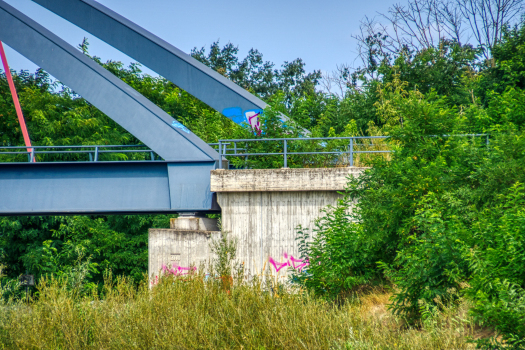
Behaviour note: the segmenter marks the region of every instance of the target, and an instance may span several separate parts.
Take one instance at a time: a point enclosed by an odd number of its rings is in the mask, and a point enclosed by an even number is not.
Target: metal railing
[[[348,166],[354,166],[356,155],[362,154],[385,153],[390,153],[392,149],[383,149],[377,150],[369,149],[375,147],[386,146],[386,143],[377,143],[376,140],[386,140],[390,136],[354,136],[352,137],[330,137],[308,138],[276,138],[254,139],[225,139],[210,145],[215,146],[220,156],[219,161],[219,168],[223,168],[223,158],[228,157],[245,157],[246,162],[250,156],[264,156],[283,155],[283,168],[288,168],[288,157],[296,155],[336,155],[337,159],[341,160],[343,155],[348,154]],[[278,152],[249,152],[249,144],[259,142],[277,142],[282,143],[282,151]],[[309,142],[311,141],[317,141],[318,150],[302,152],[289,151],[289,147],[292,142]],[[347,141],[346,147],[330,151],[323,150],[329,147],[329,142],[334,140]],[[443,135],[443,137],[484,137],[487,147],[489,143],[489,134],[459,134],[457,135]],[[436,137],[436,135],[432,135],[429,137]]]
[[[158,157],[155,153],[144,145],[84,145],[80,146],[7,146],[0,146],[0,155],[9,155],[13,156],[21,154],[25,154],[28,158],[28,162],[36,162],[36,155],[69,155],[73,154],[78,155],[87,154],[89,158],[89,161],[96,162],[100,161],[100,155],[105,154],[141,153],[148,153],[152,161]]]
[[[283,167],[288,168],[288,160],[290,156],[299,155],[336,155],[339,157],[348,153],[348,162],[350,166],[354,166],[354,157],[356,154],[375,153],[388,153],[392,151],[388,150],[360,150],[359,147],[374,147],[385,145],[374,143],[374,140],[383,140],[389,138],[386,136],[356,136],[354,137],[330,137],[308,138],[276,138],[254,139],[229,139],[221,140],[217,143],[219,155],[219,168],[222,168],[223,157],[243,157],[247,160],[249,156],[258,156],[279,155],[283,155]],[[254,143],[256,142],[277,142],[282,143],[282,152],[248,152],[247,143]],[[317,149],[309,151],[292,151],[289,148],[292,142],[311,142],[315,140]],[[330,151],[322,150],[328,148],[330,141],[347,141],[342,148]],[[239,147],[239,144],[244,144],[246,147]],[[364,140],[369,140],[368,143],[363,143]]]
[[[357,155],[362,154],[390,153],[391,149],[386,143],[377,141],[389,139],[389,136],[355,136],[351,137],[330,137],[308,138],[272,138],[250,139],[226,139],[208,144],[219,152],[219,168],[223,168],[223,162],[226,157],[244,157],[247,163],[249,157],[266,156],[283,156],[283,168],[288,168],[289,158],[299,155],[334,155],[333,159],[342,160],[350,166],[354,166]],[[161,159],[157,154],[145,145],[83,145],[81,146],[0,146],[0,156],[5,155],[15,156],[22,154],[27,155],[28,162],[35,162],[37,155],[56,155],[87,154],[90,162],[100,162],[100,155],[109,154],[142,153],[148,154],[151,161]],[[265,152],[251,152],[255,144],[273,142],[281,145],[279,151]],[[487,147],[489,143],[489,134],[461,134],[459,135],[442,135],[446,137],[485,137]],[[310,142],[310,149],[305,151],[304,143]],[[376,149],[385,146],[389,149]],[[295,145],[303,143],[303,147]]]

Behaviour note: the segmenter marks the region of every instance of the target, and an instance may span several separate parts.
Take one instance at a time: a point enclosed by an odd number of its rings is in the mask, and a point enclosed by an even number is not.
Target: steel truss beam
[[[201,162],[185,163],[155,161],[149,162],[137,162],[60,163],[0,163],[0,215],[45,215],[78,214],[143,213],[218,211],[219,209],[210,190],[210,171],[215,168],[215,162]]]
[[[223,113],[237,123],[249,122],[248,117],[263,110],[267,104],[244,89],[235,84],[226,78],[180,50],[122,16],[93,0],[32,0],[83,29],[87,31],[148,67],[216,110]]]
[[[217,152],[162,110],[143,96],[79,51],[34,21],[3,1],[0,1],[0,40],[51,74],[95,106],[148,146],[163,158],[170,161],[203,161],[218,160]]]

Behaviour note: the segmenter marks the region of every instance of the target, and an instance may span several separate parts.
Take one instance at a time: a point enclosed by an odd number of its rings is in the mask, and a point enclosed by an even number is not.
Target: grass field
[[[467,349],[475,346],[466,339],[477,334],[467,315],[468,305],[462,304],[452,310],[446,311],[415,328],[407,327],[403,321],[393,316],[387,309],[389,294],[382,290],[363,294],[342,304],[325,301],[297,290],[274,287],[268,282],[235,283],[231,286],[212,280],[205,281],[201,276],[167,277],[151,289],[146,282],[138,288],[124,279],[107,281],[102,291],[88,293],[63,281],[53,280],[41,283],[34,299],[28,305],[23,301],[2,301],[0,305],[0,348],[11,349],[427,349]]]

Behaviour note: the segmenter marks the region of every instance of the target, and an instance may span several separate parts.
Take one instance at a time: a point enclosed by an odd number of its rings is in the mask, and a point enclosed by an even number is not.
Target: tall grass
[[[300,291],[273,287],[261,281],[237,283],[225,290],[222,284],[200,275],[188,276],[171,276],[164,278],[152,289],[146,282],[137,287],[124,278],[113,280],[109,277],[101,291],[84,292],[80,289],[71,289],[66,281],[59,279],[44,280],[39,284],[35,299],[28,305],[23,301],[9,300],[0,301],[0,348],[11,349],[418,349],[465,349],[471,347],[464,336],[472,332],[463,309],[450,314],[443,314],[420,329],[406,328],[403,322],[390,314],[385,308],[389,295],[384,293],[369,294],[339,305],[316,298]]]

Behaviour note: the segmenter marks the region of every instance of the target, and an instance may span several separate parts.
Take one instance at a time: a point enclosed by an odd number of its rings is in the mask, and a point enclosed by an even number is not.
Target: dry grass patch
[[[390,295],[383,293],[370,293],[341,306],[303,293],[283,291],[276,293],[264,288],[264,283],[234,285],[228,293],[215,281],[207,281],[200,276],[185,278],[166,278],[151,290],[146,283],[137,288],[124,279],[106,284],[102,292],[85,295],[76,290],[69,290],[62,281],[49,281],[39,286],[39,297],[28,306],[18,301],[4,301],[0,307],[0,348],[17,349],[418,349],[466,349],[474,347],[466,341],[466,335],[471,333],[471,327],[461,310],[441,315],[422,328],[407,328],[403,321],[390,314],[386,307]]]

